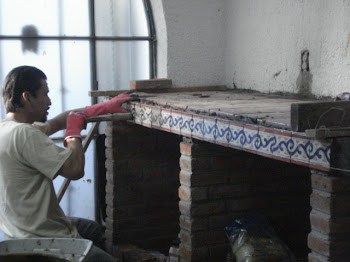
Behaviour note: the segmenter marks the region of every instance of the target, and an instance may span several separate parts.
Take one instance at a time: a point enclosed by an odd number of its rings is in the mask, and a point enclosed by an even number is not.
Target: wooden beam
[[[87,117],[87,122],[93,122],[110,121],[120,121],[131,120],[133,119],[133,115],[130,113],[116,113],[112,114],[108,114],[104,115]]]
[[[187,92],[193,92],[214,91],[226,91],[228,87],[224,86],[200,86],[196,87],[176,87],[160,89],[146,89],[139,92],[146,93],[166,93]],[[89,96],[94,97],[106,96],[113,97],[118,95],[122,93],[128,92],[131,90],[108,90],[104,91],[89,91]]]
[[[322,127],[332,128],[339,127],[350,127],[350,101],[336,101],[324,102],[314,101],[316,102],[295,103],[291,104],[291,127],[292,131],[303,132],[307,129],[318,129]]]

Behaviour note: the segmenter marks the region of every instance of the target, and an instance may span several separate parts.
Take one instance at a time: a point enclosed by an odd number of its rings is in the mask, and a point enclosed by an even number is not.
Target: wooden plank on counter
[[[172,86],[172,80],[170,79],[150,79],[146,80],[131,80],[129,84],[131,90],[136,90],[141,91],[152,89],[162,89],[171,88]]]
[[[305,132],[307,137],[310,138],[323,139],[339,137],[350,137],[350,128],[321,128],[319,129],[307,129]]]
[[[329,102],[317,102],[295,103],[291,104],[291,127],[293,131],[303,132],[307,129],[317,129],[321,127],[325,127],[329,128],[336,127],[350,127],[350,101],[331,101]]]
[[[176,87],[160,89],[150,89],[142,90],[142,93],[167,93],[186,92],[194,92],[215,91],[223,91],[227,90],[227,86],[198,86],[196,87]],[[113,90],[99,91],[95,90],[93,91],[89,91],[89,96],[93,97],[106,96],[113,97],[125,92],[129,92],[131,90]]]

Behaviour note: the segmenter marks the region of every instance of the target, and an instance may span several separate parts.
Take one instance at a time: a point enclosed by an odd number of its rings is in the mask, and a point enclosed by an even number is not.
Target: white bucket
[[[62,259],[66,259],[70,261],[79,262],[83,262],[90,251],[93,244],[92,241],[84,239],[62,238],[27,238],[25,239],[20,239],[8,240],[0,242],[0,255],[27,254],[35,254],[48,255],[56,257]]]

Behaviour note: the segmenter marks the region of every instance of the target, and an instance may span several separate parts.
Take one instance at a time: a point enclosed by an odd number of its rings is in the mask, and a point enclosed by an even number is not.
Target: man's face
[[[41,88],[36,91],[36,97],[32,97],[31,99],[33,99],[32,104],[33,111],[34,121],[45,122],[47,119],[48,111],[51,104],[51,101],[48,95],[49,91],[48,86],[46,80],[41,80]]]

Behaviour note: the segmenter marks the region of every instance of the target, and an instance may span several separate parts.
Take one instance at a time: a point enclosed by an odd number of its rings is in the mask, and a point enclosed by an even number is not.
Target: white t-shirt
[[[45,134],[37,128],[32,125],[18,122],[12,119],[0,120],[0,228],[9,238],[48,237],[58,237],[75,238],[79,237],[76,229],[69,221],[60,207],[55,193],[52,181],[60,168],[72,153],[71,149],[59,147]]]

